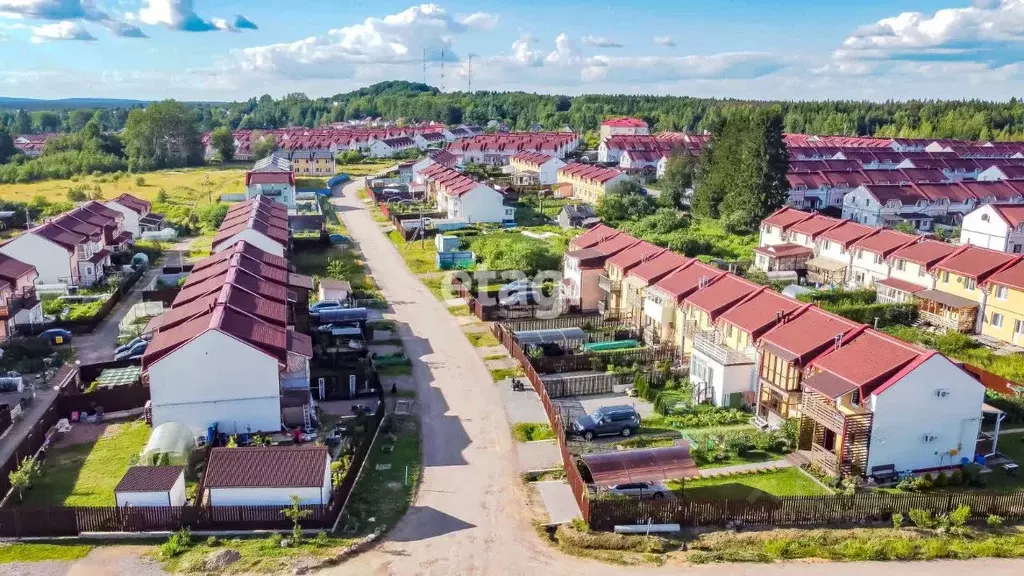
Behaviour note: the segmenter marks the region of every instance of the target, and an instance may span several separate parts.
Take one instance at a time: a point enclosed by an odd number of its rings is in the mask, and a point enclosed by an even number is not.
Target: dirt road
[[[608,576],[680,573],[680,568],[624,568],[565,556],[540,540],[528,520],[524,490],[516,472],[514,449],[499,393],[482,361],[462,334],[457,323],[438,300],[412,274],[391,242],[383,235],[364,204],[354,196],[360,180],[346,185],[341,196],[333,199],[353,239],[360,244],[371,272],[394,309],[418,385],[422,425],[424,469],[420,491],[408,514],[376,549],[325,573],[335,575],[395,574],[510,575],[523,574]],[[967,570],[981,570],[988,574],[1022,574],[1024,562],[981,560],[966,565],[952,562],[871,566],[861,563],[829,565],[827,572],[835,576],[862,574],[867,570],[898,570],[902,574],[957,574]],[[823,572],[821,564],[796,563],[781,565],[721,565],[686,568],[686,573],[703,574],[815,575]]]

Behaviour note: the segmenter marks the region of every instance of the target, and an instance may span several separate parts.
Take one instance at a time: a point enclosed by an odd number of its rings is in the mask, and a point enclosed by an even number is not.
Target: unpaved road
[[[418,385],[424,466],[420,490],[411,510],[377,548],[323,574],[340,575],[494,575],[597,576],[630,574],[769,575],[810,576],[827,572],[833,576],[861,576],[872,571],[896,571],[902,575],[940,576],[975,571],[989,575],[1024,575],[1024,562],[991,559],[968,562],[895,563],[850,563],[844,564],[794,563],[771,565],[714,565],[695,567],[643,568],[612,566],[564,555],[540,540],[529,522],[525,493],[516,471],[514,448],[498,391],[479,356],[463,335],[455,319],[406,267],[404,261],[355,194],[361,179],[346,185],[341,196],[333,199],[353,239],[359,243],[375,280],[393,307]]]

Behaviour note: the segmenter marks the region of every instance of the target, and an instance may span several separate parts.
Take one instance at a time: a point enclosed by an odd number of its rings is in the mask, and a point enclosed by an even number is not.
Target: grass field
[[[202,167],[196,168],[156,171],[122,176],[116,183],[112,174],[78,177],[73,180],[51,180],[29,183],[0,185],[0,199],[27,202],[40,195],[52,202],[66,201],[68,188],[84,186],[91,188],[99,185],[104,198],[111,199],[125,192],[153,202],[161,189],[165,190],[170,201],[207,201],[212,197],[215,201],[222,193],[238,193],[244,191],[244,170],[239,168]],[[139,186],[136,181],[141,176],[145,185]]]
[[[374,175],[388,167],[397,164],[398,160],[386,159],[382,159],[378,162],[367,162],[356,164],[339,164],[337,167],[337,172],[349,175],[353,177],[368,176]]]
[[[149,427],[140,422],[110,424],[97,441],[55,448],[50,451],[42,467],[42,472],[27,495],[25,506],[115,506],[114,489],[135,457],[142,451],[150,433]]]
[[[405,261],[408,267],[413,273],[418,274],[433,272],[437,271],[436,264],[436,249],[433,241],[421,241],[405,242],[400,233],[396,230],[392,230],[388,236],[394,246]]]
[[[466,337],[474,347],[491,347],[500,345],[500,343],[492,333],[488,331],[483,332],[474,332],[466,333]]]
[[[57,544],[35,543],[6,543],[0,545],[0,564],[16,562],[36,562],[53,560],[58,561],[71,561],[80,559],[86,556],[93,547],[85,544]]]
[[[827,491],[797,469],[789,468],[780,470],[756,474],[750,474],[721,477],[668,482],[668,487],[677,491],[680,487],[684,496],[695,499],[747,498],[759,496],[803,496],[826,495]]]

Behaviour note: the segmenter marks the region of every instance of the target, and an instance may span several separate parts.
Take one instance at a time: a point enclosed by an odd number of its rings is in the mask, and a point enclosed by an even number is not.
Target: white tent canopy
[[[140,456],[140,464],[147,465],[186,465],[193,446],[193,433],[185,426],[175,422],[167,422],[155,428],[151,434],[145,448]]]

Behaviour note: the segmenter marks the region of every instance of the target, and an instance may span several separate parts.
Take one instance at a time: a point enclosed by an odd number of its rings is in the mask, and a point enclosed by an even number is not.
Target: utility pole
[[[444,54],[444,50],[442,49],[440,54],[441,58],[441,63],[440,86],[440,92],[444,92],[445,88],[444,84],[445,80],[445,73]]]
[[[472,64],[473,56],[471,53],[468,57],[468,91],[471,95],[472,91]]]

